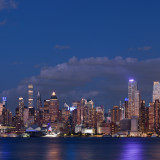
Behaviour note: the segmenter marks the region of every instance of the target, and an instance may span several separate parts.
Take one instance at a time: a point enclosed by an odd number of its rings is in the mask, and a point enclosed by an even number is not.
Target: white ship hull
[[[43,137],[57,137],[59,135],[55,134],[47,134]]]

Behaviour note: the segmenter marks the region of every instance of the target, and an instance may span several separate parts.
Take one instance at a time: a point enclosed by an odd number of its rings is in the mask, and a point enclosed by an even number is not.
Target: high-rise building
[[[135,116],[139,117],[140,100],[140,94],[138,89],[137,88],[137,83],[134,79],[130,79],[128,85],[128,113],[129,111],[128,116],[128,118],[132,118],[130,117]]]
[[[59,101],[57,97],[55,92],[53,92],[51,97],[50,100],[50,106],[48,107],[50,107],[51,121],[51,122],[54,121],[58,121],[59,119]]]
[[[145,116],[146,120],[145,118],[145,132],[147,133],[149,130],[149,107],[146,107]]]
[[[42,106],[41,96],[40,91],[38,91],[37,98],[37,108],[35,109],[39,110]]]
[[[51,98],[49,100],[45,100],[44,103],[44,119],[45,123],[50,123],[54,122],[59,121],[59,101],[57,97],[55,92],[53,92]]]
[[[34,85],[30,84],[28,86],[28,108],[33,108],[33,86]]]
[[[113,109],[111,111],[111,121],[115,123],[120,122],[120,121],[122,118],[122,111],[119,106],[113,106]]]
[[[4,108],[2,103],[0,103],[0,125],[3,125],[3,118],[4,120],[3,115],[3,108]]]
[[[84,109],[85,105],[87,102],[87,100],[85,99],[80,99],[82,100],[78,103],[77,104],[77,125],[79,125],[83,124],[84,118]]]
[[[159,100],[155,100],[155,102],[150,103],[149,112],[149,130],[153,132],[160,133],[160,117],[159,119],[160,115],[160,104]]]
[[[23,122],[25,127],[28,127],[29,123],[29,111],[28,107],[24,107],[23,116]]]
[[[83,123],[85,127],[92,127],[93,125],[92,121],[93,117],[92,115],[94,104],[94,102],[90,99],[86,100],[88,101],[83,101],[85,102],[83,108],[84,109],[80,108],[83,110],[82,113],[83,119]]]
[[[38,91],[37,98],[37,103],[35,113],[35,120],[36,124],[41,125],[43,120],[43,111],[41,97],[40,91]]]
[[[141,100],[140,107],[139,121],[139,127],[141,132],[144,133],[146,132],[146,120],[147,120],[146,116],[146,112],[145,101],[143,100]]]
[[[62,110],[62,119],[65,123],[67,121],[70,115],[70,111],[67,107],[63,107]]]
[[[129,116],[128,101],[128,98],[125,98],[124,107],[125,112],[124,110],[125,113],[125,118],[128,118]]]
[[[93,108],[94,106],[94,102],[90,99],[88,99],[86,104],[84,105],[87,106],[89,108]]]
[[[18,106],[19,110],[19,116],[21,119],[22,121],[23,117],[23,113],[24,107],[24,102],[23,97],[19,97],[19,108]]]
[[[28,115],[29,113],[28,118],[28,125],[33,125],[35,123],[36,119],[36,114],[35,110],[33,106],[33,86],[34,85],[30,84],[28,86],[28,110],[29,108]]]
[[[12,124],[12,114],[9,109],[8,109],[4,107],[3,108],[3,125],[7,126],[11,126]]]
[[[153,84],[153,89],[152,102],[155,102],[155,100],[159,100],[160,102],[160,82],[158,81],[154,81]]]
[[[138,117],[136,116],[132,116],[131,121],[131,132],[138,132]]]
[[[28,119],[28,123],[30,126],[34,124],[35,124],[36,117],[35,112],[35,108],[29,108],[29,113],[28,111],[29,116]]]
[[[120,100],[120,105],[119,106],[121,110],[122,114],[122,119],[125,119],[125,105],[121,103],[121,102]]]
[[[72,125],[75,130],[75,127],[77,123],[77,109],[76,109],[72,111]]]
[[[21,129],[24,125],[24,102],[23,97],[19,97],[19,104],[17,108],[16,109],[16,113],[14,122],[16,129]]]
[[[3,107],[7,108],[7,97],[2,97],[2,101]]]
[[[97,123],[100,123],[104,121],[104,106],[98,106],[97,108],[96,106],[97,116]]]

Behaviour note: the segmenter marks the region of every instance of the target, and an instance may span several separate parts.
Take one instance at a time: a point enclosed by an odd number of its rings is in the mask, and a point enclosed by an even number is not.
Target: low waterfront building
[[[131,129],[131,119],[126,118],[120,121],[120,131],[130,131]]]
[[[93,128],[83,128],[82,130],[82,134],[91,134],[91,135],[95,134],[95,129]]]

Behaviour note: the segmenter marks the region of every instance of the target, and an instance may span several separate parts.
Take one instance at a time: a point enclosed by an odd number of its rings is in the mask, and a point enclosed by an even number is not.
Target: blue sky
[[[103,0],[99,1],[95,0],[83,0],[79,1],[71,0],[60,0],[56,1],[52,0],[43,0],[37,1],[25,0],[0,0],[0,52],[1,58],[0,69],[1,67],[0,91],[3,96],[6,90],[8,95],[11,88],[16,88],[27,79],[31,79],[31,77],[40,75],[43,68],[55,67],[64,63],[67,63],[73,57],[84,60],[91,57],[106,57],[111,60],[118,56],[125,60],[128,57],[134,58],[143,65],[147,60],[158,59],[159,57],[160,35],[160,9],[159,11],[160,1],[152,1],[140,0],[130,1],[126,0],[122,1],[116,0],[111,1]],[[89,88],[86,92],[88,93],[92,90],[96,93],[98,86],[96,86],[97,81],[96,79],[104,79],[95,75],[94,80],[90,77],[92,82],[90,86],[87,82],[86,88],[85,88],[84,84],[81,91],[82,92]],[[137,73],[136,72],[126,75],[124,81],[127,87],[128,78],[134,76],[135,79],[143,82],[144,78],[138,78]],[[153,80],[160,80],[160,76],[155,73],[154,79],[150,78],[150,82]],[[57,92],[61,95],[63,91],[57,88]],[[148,95],[148,98],[151,94],[151,91],[146,93],[144,90],[144,94]],[[103,100],[106,104],[111,104],[111,102]],[[100,99],[96,101],[98,105],[102,100]],[[123,88],[126,90],[124,97],[127,95],[127,88]],[[41,85],[42,90],[47,86]],[[22,94],[18,92],[16,98]],[[64,94],[69,92],[64,89]],[[150,86],[152,87],[152,83],[149,82]],[[15,105],[17,103],[10,103]],[[12,97],[10,93],[10,99]],[[73,74],[70,78],[75,75]]]

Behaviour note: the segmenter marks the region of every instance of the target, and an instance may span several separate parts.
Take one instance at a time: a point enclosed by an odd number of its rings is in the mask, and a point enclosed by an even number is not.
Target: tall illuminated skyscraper
[[[118,106],[113,106],[113,109],[111,111],[111,118],[112,122],[117,123],[115,122],[120,122],[120,121],[122,118],[122,111],[120,107]]]
[[[155,100],[159,100],[160,102],[160,82],[158,81],[154,81],[153,84],[153,89],[152,102],[155,102]]]
[[[51,98],[49,100],[45,100],[44,103],[44,119],[45,123],[51,123],[59,120],[59,101],[57,97],[55,92],[53,92]]]
[[[132,116],[135,116],[139,117],[140,100],[140,94],[138,89],[137,88],[137,83],[134,79],[130,79],[128,85],[128,118],[132,118]]]
[[[33,86],[34,85],[30,84],[28,86],[28,108],[33,108]]]
[[[7,108],[7,97],[2,97],[2,99],[3,107]]]
[[[40,91],[38,91],[37,98],[37,110],[39,110],[42,106],[41,96]]]
[[[24,102],[23,97],[19,97],[19,116],[22,120],[23,116],[24,106]]]
[[[98,106],[97,108],[96,106],[97,116],[97,121],[98,123],[102,123],[104,120],[104,106]],[[91,120],[92,122],[92,119]]]

